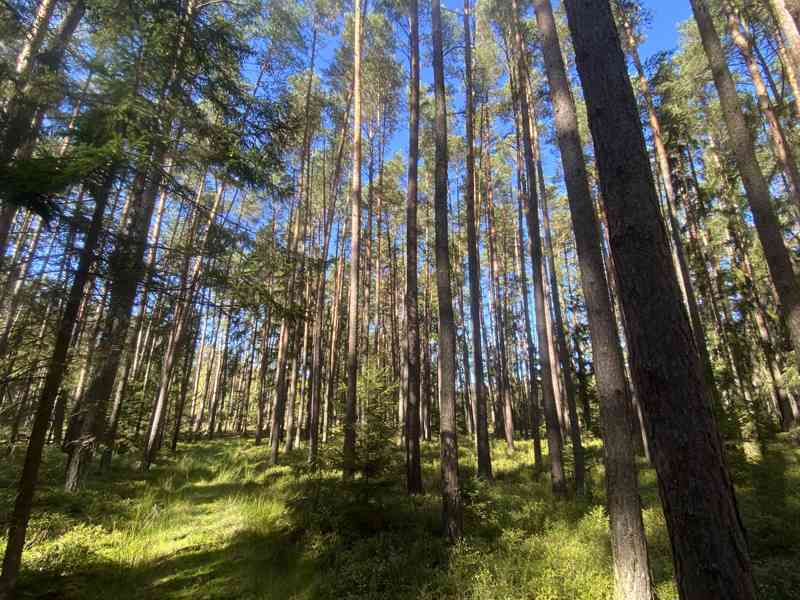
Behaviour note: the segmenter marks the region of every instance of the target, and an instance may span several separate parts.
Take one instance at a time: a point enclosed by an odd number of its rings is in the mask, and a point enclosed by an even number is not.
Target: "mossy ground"
[[[538,600],[611,598],[612,578],[598,442],[589,444],[591,493],[586,500],[553,501],[546,476],[534,477],[529,443],[521,442],[510,458],[498,444],[493,452],[496,481],[492,485],[473,479],[474,455],[462,448],[462,471],[465,505],[465,537],[457,546],[447,546],[439,535],[438,452],[435,445],[424,445],[425,496],[410,498],[403,491],[401,454],[383,479],[344,484],[337,471],[308,472],[302,450],[284,457],[283,466],[267,467],[265,447],[255,447],[251,440],[227,439],[183,445],[174,456],[165,451],[159,465],[145,475],[123,456],[107,475],[91,477],[85,490],[74,496],[61,491],[63,460],[58,450],[49,450],[30,528],[20,584],[20,598],[81,599],[170,599],[251,598],[283,600],[318,599],[413,599]],[[777,441],[758,456],[732,460],[740,505],[750,537],[760,593],[765,600],[797,599],[800,577],[800,451]],[[646,525],[659,599],[676,598],[667,534],[658,504],[653,470],[641,470]],[[8,517],[21,452],[0,467],[0,512]]]

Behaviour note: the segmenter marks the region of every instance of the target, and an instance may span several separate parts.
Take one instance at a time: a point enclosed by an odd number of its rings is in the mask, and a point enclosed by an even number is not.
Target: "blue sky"
[[[642,0],[645,7],[650,11],[652,18],[643,44],[640,48],[641,56],[645,61],[659,52],[676,48],[678,44],[679,32],[679,24],[691,17],[691,8],[688,0]],[[319,49],[322,66],[318,64],[318,68],[327,66],[333,58],[335,48],[340,44],[340,40],[336,37],[323,40]],[[431,66],[427,62],[423,48],[422,75],[422,82],[423,90],[432,83],[432,73]],[[460,14],[463,9],[463,0],[443,0],[443,5],[455,12]],[[423,27],[427,27],[428,15],[423,18]],[[555,7],[562,0],[552,0]],[[401,139],[407,138],[404,132]],[[375,0],[370,0],[370,7]],[[403,60],[403,68],[407,66]]]
[[[640,53],[644,61],[662,51],[676,49],[679,41],[679,24],[692,17],[689,0],[641,0],[652,16],[649,26],[646,30],[644,42],[640,48]],[[559,174],[560,159],[557,148],[546,146],[543,155],[546,181],[551,184],[561,185]],[[387,149],[387,157],[397,153],[403,156],[407,150],[408,136],[406,124],[401,117],[397,129],[389,142]],[[317,68],[324,69],[333,60],[335,48],[342,42],[337,37],[322,39],[319,51],[320,57]],[[426,50],[423,47],[422,68],[422,82],[423,93],[430,90],[433,77]],[[463,0],[442,0],[443,5],[459,14],[463,9]],[[461,122],[450,121],[451,130],[460,131],[463,126]],[[428,15],[422,18],[422,27],[428,27]],[[456,98],[454,104],[459,107],[464,104],[460,98]],[[407,68],[406,59],[401,59],[402,68]],[[555,7],[562,0],[552,0]],[[375,0],[369,0],[370,8]]]
[[[653,16],[651,27],[647,33],[647,39],[642,48],[642,52],[645,57],[649,57],[659,51],[673,48],[677,46],[678,36],[678,24],[687,19],[691,16],[691,9],[688,0],[644,0],[644,3],[651,12]]]

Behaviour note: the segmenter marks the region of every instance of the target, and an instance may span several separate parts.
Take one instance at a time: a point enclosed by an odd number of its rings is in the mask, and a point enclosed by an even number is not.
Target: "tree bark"
[[[693,11],[700,31],[703,45],[711,67],[740,176],[744,185],[756,228],[770,272],[771,278],[780,300],[781,315],[788,330],[795,354],[796,364],[800,365],[800,290],[783,237],[781,227],[773,208],[767,183],[756,159],[753,140],[740,107],[735,85],[727,65],[722,47],[707,6],[704,0],[692,0]]]
[[[353,86],[354,110],[351,192],[351,242],[348,311],[347,380],[347,388],[344,411],[343,477],[350,480],[355,474],[357,380],[358,376],[359,292],[361,200],[361,59],[362,25],[361,0],[354,0],[354,82]]]
[[[528,79],[528,73],[524,54],[519,22],[519,12],[517,0],[512,0],[513,41],[522,129],[521,135],[523,142],[526,173],[528,185],[528,195],[526,199],[526,217],[528,230],[529,246],[533,268],[534,300],[538,343],[539,347],[544,410],[547,428],[549,458],[553,493],[557,496],[565,496],[566,490],[562,458],[562,438],[556,410],[546,324],[546,309],[542,268],[542,247],[540,235],[538,196],[536,187],[537,175],[533,155],[530,109],[525,89]]]
[[[434,190],[435,226],[436,283],[438,295],[439,341],[439,354],[440,442],[444,531],[448,539],[453,542],[462,536],[462,507],[459,483],[456,413],[456,334],[452,299],[448,220],[448,145],[444,65],[440,0],[433,0],[431,10],[433,45],[433,61],[435,100],[435,120],[434,127],[435,161]]]
[[[638,53],[637,40],[627,11],[621,6],[620,11],[626,47],[638,74],[638,86],[647,112],[654,145],[658,170],[665,194],[667,213],[667,224],[671,238],[679,284],[684,295],[693,332],[695,336],[709,390],[712,395],[715,409],[722,421],[726,420],[715,379],[708,349],[708,345],[687,260],[684,246],[676,216],[677,198],[674,188],[672,171],[668,154],[663,138],[660,120],[658,117],[649,83]]]
[[[609,3],[586,0],[564,0],[576,54],[576,62],[584,91],[597,160],[603,201],[607,213],[612,252],[628,334],[632,370],[642,402],[674,558],[679,590],[682,600],[754,599],[754,585],[745,532],[740,518],[694,336],[681,302],[680,292],[670,256],[667,235],[659,213],[657,195],[639,119],[639,114]]]
[[[420,351],[418,297],[418,255],[417,200],[419,149],[420,66],[419,61],[419,17],[418,0],[410,0],[409,8],[411,57],[411,77],[409,95],[409,154],[406,208],[406,228],[407,234],[405,315],[406,325],[406,357],[405,372],[407,376],[407,387],[405,407],[405,443],[407,488],[408,494],[419,494],[423,492],[422,483],[420,448]]]
[[[578,118],[564,63],[550,0],[533,0],[553,106],[557,138],[563,164],[583,290],[588,314],[595,374],[600,404],[607,497],[615,578],[615,599],[620,600],[652,600],[654,596],[640,503],[635,453],[630,432],[628,388],[625,376],[624,362],[606,278],[598,224],[590,189],[578,126]]]
[[[792,61],[795,72],[800,71],[800,31],[797,23],[789,10],[787,0],[769,0],[769,4],[785,42],[785,46],[790,59]]]
[[[16,498],[9,523],[7,542],[0,579],[0,599],[12,600],[20,567],[30,513],[42,458],[43,449],[53,405],[66,372],[68,351],[72,340],[85,286],[90,276],[90,270],[96,258],[95,254],[98,246],[104,213],[114,180],[113,168],[102,187],[96,195],[93,216],[84,241],[77,270],[58,327],[52,353],[37,406]]]

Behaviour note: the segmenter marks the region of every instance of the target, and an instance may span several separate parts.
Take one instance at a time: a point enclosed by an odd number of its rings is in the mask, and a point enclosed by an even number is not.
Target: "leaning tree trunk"
[[[41,463],[43,450],[51,413],[67,368],[67,357],[83,295],[84,288],[90,276],[90,269],[94,262],[102,226],[103,216],[114,179],[113,168],[95,197],[95,209],[83,245],[78,266],[57,331],[52,353],[37,406],[13,511],[9,520],[8,535],[0,580],[0,598],[11,600],[20,568],[27,527]]]
[[[96,349],[97,358],[83,404],[84,411],[78,439],[70,446],[66,472],[65,490],[75,492],[79,487],[97,443],[101,439],[106,420],[106,408],[114,386],[118,368],[127,336],[138,284],[142,279],[145,270],[144,259],[148,231],[155,205],[155,200],[160,184],[159,169],[166,150],[162,147],[155,152],[149,165],[139,174],[135,196],[126,226],[119,234],[117,244],[109,260],[111,297],[108,310],[105,315],[101,337]]]
[[[781,313],[794,349],[796,364],[800,365],[800,290],[783,237],[781,227],[772,205],[769,188],[756,158],[754,142],[740,105],[735,85],[725,59],[725,55],[705,0],[692,0],[692,5],[705,51],[711,67],[738,169],[743,182],[755,225],[769,269],[772,281],[779,297]]]
[[[715,410],[723,423],[728,423],[719,394],[708,349],[708,344],[686,256],[684,245],[676,215],[677,195],[674,189],[672,169],[662,133],[661,123],[657,113],[649,83],[638,53],[637,41],[632,23],[625,9],[621,8],[620,12],[622,22],[625,45],[638,74],[638,85],[648,116],[656,157],[656,163],[665,194],[667,214],[667,224],[672,241],[679,284],[685,297],[690,321],[702,362]]]
[[[145,273],[144,259],[150,225],[163,176],[162,166],[168,151],[166,140],[158,139],[151,143],[151,152],[144,164],[140,164],[125,224],[110,258],[111,300],[105,318],[101,339],[98,345],[98,359],[85,400],[85,410],[80,433],[80,441],[72,446],[68,462],[65,489],[76,492],[84,471],[105,428],[107,404],[113,390],[129,327],[138,285]],[[179,11],[179,29],[168,75],[157,104],[160,110],[153,125],[162,135],[175,134],[176,103],[184,80],[184,55],[191,33],[191,25],[197,15],[199,0],[190,0]]]
[[[219,186],[209,217],[209,224],[198,250],[198,255],[193,271],[189,274],[189,255],[184,258],[180,279],[180,295],[178,299],[171,329],[164,354],[157,396],[147,434],[141,466],[143,470],[149,469],[155,455],[158,436],[163,426],[167,402],[175,364],[179,359],[180,352],[184,351],[187,344],[186,333],[191,321],[194,298],[202,262],[208,242],[210,231],[224,194],[224,185]],[[200,217],[198,213],[193,221],[188,233],[188,239],[191,244]]]
[[[25,37],[25,40],[16,58],[15,75],[17,79],[17,83],[28,76],[34,64],[36,55],[38,54],[42,44],[48,31],[48,28],[58,0],[41,0],[37,6],[33,21]]]
[[[796,72],[800,71],[800,31],[797,23],[789,10],[787,0],[769,0],[769,3],[776,20],[781,33],[785,41],[785,46],[790,59]]]
[[[638,486],[637,470],[628,417],[628,398],[623,356],[605,274],[598,223],[590,190],[582,144],[579,134],[578,118],[564,63],[550,0],[534,0],[534,5],[554,111],[557,139],[562,159],[583,289],[589,321],[595,375],[600,404],[607,497],[615,578],[615,599],[620,600],[650,600],[654,599]]]
[[[793,156],[782,125],[772,105],[762,74],[754,56],[754,48],[755,44],[752,33],[746,30],[742,31],[741,22],[731,0],[723,0],[722,5],[729,33],[744,61],[753,84],[759,109],[765,119],[773,149],[773,153],[783,168],[787,178],[789,194],[800,216],[800,172]]]
[[[741,521],[696,343],[680,296],[640,122],[639,114],[609,2],[592,0],[564,0],[592,132],[604,206],[607,213],[612,252],[628,336],[632,371],[642,403],[674,558],[678,586],[683,600],[750,599],[755,597],[752,572],[745,532]]]
[[[37,78],[31,74],[34,64],[35,55],[41,47],[53,9],[51,0],[43,0],[38,9],[30,35],[30,42],[26,44],[18,58],[16,67],[18,80],[14,83],[20,91],[10,98],[4,107],[5,119],[3,131],[0,137],[0,165],[4,166],[10,163],[19,149],[36,138],[39,119],[34,118],[37,113],[42,113],[46,107],[54,104],[50,99],[46,105],[36,98],[37,88],[36,82]],[[53,77],[61,70],[69,44],[87,9],[83,0],[72,0],[47,50],[48,56],[45,77]],[[8,241],[9,233],[18,208],[10,203],[3,203],[0,213],[0,266]]]

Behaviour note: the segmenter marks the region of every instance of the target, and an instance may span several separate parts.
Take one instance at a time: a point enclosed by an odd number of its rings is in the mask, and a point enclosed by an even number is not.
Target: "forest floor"
[[[175,455],[163,450],[160,464],[145,475],[137,471],[132,457],[121,456],[109,474],[92,476],[83,492],[72,496],[61,491],[63,457],[57,449],[49,450],[29,532],[19,598],[78,599],[212,599],[258,598],[281,600],[318,599],[449,599],[502,600],[608,599],[612,589],[611,557],[606,523],[599,443],[589,443],[591,492],[586,500],[555,501],[550,494],[548,476],[534,478],[530,444],[522,441],[510,458],[499,444],[493,449],[495,484],[474,480],[474,454],[462,449],[462,472],[465,503],[465,539],[450,547],[439,536],[438,451],[431,443],[423,447],[425,496],[410,498],[404,492],[400,451],[381,478],[344,484],[335,470],[312,473],[305,466],[304,450],[284,456],[284,466],[267,467],[265,447],[254,447],[252,440],[228,439],[182,445]],[[797,599],[800,578],[800,450],[778,441],[752,456],[731,460],[741,511],[749,534],[760,595],[765,600]],[[653,469],[642,468],[641,481],[652,567],[661,600],[675,598],[669,543],[658,502]],[[23,452],[19,449],[13,460],[0,464],[0,516],[7,519]]]

